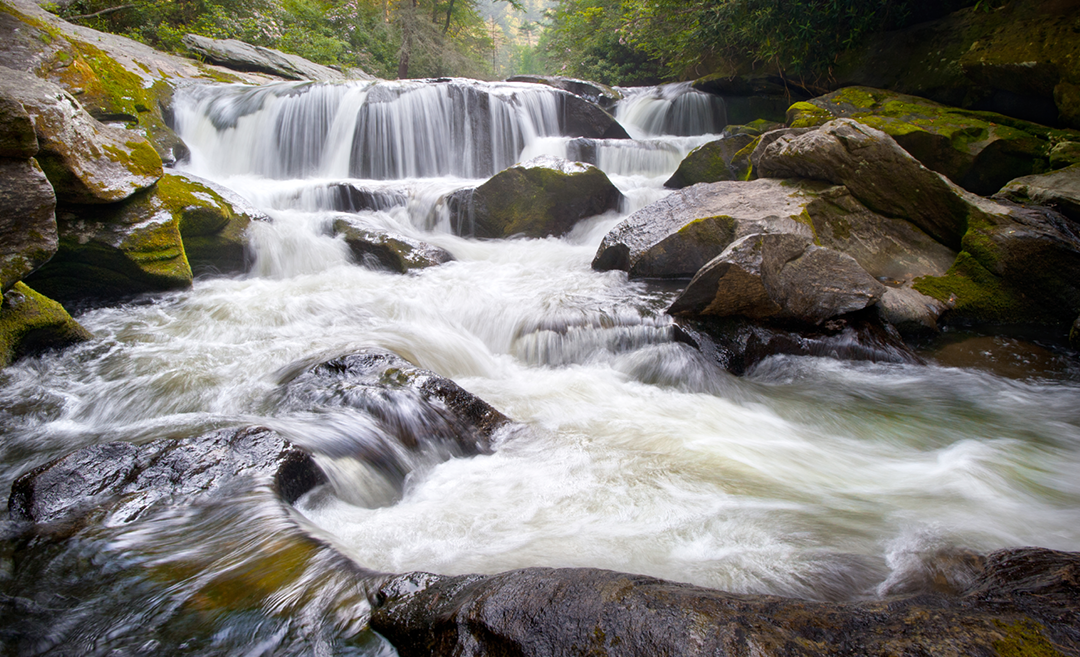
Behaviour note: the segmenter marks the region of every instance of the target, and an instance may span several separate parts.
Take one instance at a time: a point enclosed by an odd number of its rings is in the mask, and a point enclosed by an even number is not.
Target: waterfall
[[[626,96],[617,104],[615,116],[630,132],[632,137],[639,138],[660,135],[688,136],[720,133],[727,124],[726,109],[722,98],[694,90],[689,82],[653,87],[619,89]]]

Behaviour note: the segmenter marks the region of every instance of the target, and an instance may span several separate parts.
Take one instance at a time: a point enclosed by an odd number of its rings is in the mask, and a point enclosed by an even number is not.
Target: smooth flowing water
[[[332,483],[300,500],[297,514],[283,512],[265,490],[242,491],[228,504],[179,510],[127,526],[83,529],[66,541],[41,545],[19,568],[4,554],[7,606],[22,631],[42,634],[41,649],[78,644],[84,653],[150,654],[182,648],[193,654],[392,654],[392,649],[362,628],[365,609],[353,572],[325,553],[283,581],[249,574],[275,571],[290,553],[284,537],[320,536],[364,568],[384,572],[491,573],[525,566],[591,566],[646,574],[733,591],[841,600],[918,590],[936,577],[962,579],[965,554],[1021,545],[1080,550],[1080,384],[1068,377],[1015,380],[972,369],[773,357],[737,379],[674,339],[665,308],[677,290],[590,270],[590,262],[603,235],[628,213],[668,193],[661,186],[687,151],[709,139],[695,102],[674,103],[693,113],[669,136],[640,104],[618,114],[638,139],[590,143],[598,164],[628,196],[621,212],[588,220],[564,238],[480,241],[451,234],[442,197],[539,153],[574,156],[582,141],[560,136],[559,93],[534,86],[453,81],[196,88],[176,101],[179,132],[193,151],[189,170],[239,191],[273,219],[252,225],[253,271],[245,276],[200,278],[191,290],[84,313],[78,318],[96,337],[86,345],[20,362],[0,373],[0,486],[34,466],[90,443],[195,435],[221,426],[267,425],[316,453]],[[414,454],[405,480],[392,480],[347,455],[372,424],[355,410],[305,412],[278,403],[282,373],[299,361],[343,355],[365,347],[384,347],[457,382],[521,424],[499,435],[494,454],[449,460]],[[352,262],[347,245],[331,234],[330,188],[343,183],[385,198],[378,209],[352,213],[368,223],[443,247],[457,260],[402,276]],[[212,583],[242,588],[249,604],[226,604],[206,593]],[[674,106],[669,92],[648,91],[640,97]]]

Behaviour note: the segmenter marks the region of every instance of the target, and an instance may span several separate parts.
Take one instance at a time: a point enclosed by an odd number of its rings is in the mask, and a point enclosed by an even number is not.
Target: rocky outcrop
[[[309,454],[268,429],[259,427],[220,430],[194,438],[158,440],[141,445],[124,442],[95,444],[22,474],[12,486],[9,509],[12,519],[42,523],[73,522],[104,509],[108,523],[131,523],[157,504],[175,505],[188,503],[195,499],[206,500],[231,489],[240,478],[270,484],[285,502],[291,502],[326,479]]]
[[[521,82],[547,85],[568,92],[600,107],[605,110],[610,111],[623,96],[620,92],[606,85],[594,82],[559,76],[529,75],[518,75],[506,79],[507,82]]]
[[[238,71],[263,73],[291,80],[343,80],[346,76],[339,71],[310,61],[298,56],[289,54],[273,49],[249,44],[233,39],[215,39],[194,34],[186,34],[181,41],[191,52],[207,61]],[[365,74],[360,79],[376,79]]]
[[[60,304],[41,295],[20,282],[4,293],[0,305],[0,367],[4,367],[20,357],[37,353],[48,349],[59,348],[87,340],[93,337],[82,326],[75,322]]]
[[[622,195],[601,170],[591,165],[544,156],[501,171],[471,193],[467,199],[457,198],[453,204],[458,210],[452,220],[456,233],[488,238],[498,238],[519,235],[530,237],[560,236],[570,231],[579,220],[618,208]]]
[[[1052,207],[1074,221],[1080,223],[1080,164],[1075,164],[1066,168],[1049,173],[1022,177],[1012,181],[1002,188],[995,197],[1004,198],[1018,203],[1040,205]]]
[[[831,318],[861,310],[876,303],[885,292],[885,287],[863,270],[853,258],[830,249],[814,246],[810,238],[789,234],[753,234],[735,241],[718,256],[702,267],[667,311],[672,315],[709,316],[725,317],[739,315],[755,320],[785,320],[818,325]]]
[[[54,213],[56,202],[52,187],[34,159],[18,159],[0,158],[0,285],[1,294],[49,260],[58,248],[57,226]]]
[[[162,175],[161,159],[148,142],[137,134],[103,125],[86,113],[73,97],[58,87],[31,75],[0,67],[0,96],[20,104],[33,122],[39,148],[35,157],[48,178],[59,201],[70,203],[108,203],[122,200],[156,182]]]
[[[333,232],[342,237],[358,261],[365,264],[370,263],[380,268],[403,274],[415,269],[420,269],[439,265],[454,260],[453,256],[446,250],[424,242],[402,235],[380,230],[364,225],[353,217],[344,217],[335,220],[333,224]]]
[[[713,182],[744,179],[748,168],[745,161],[741,163],[734,163],[735,155],[755,140],[754,136],[747,133],[740,133],[707,143],[690,152],[683,160],[673,175],[665,182],[664,187],[679,189],[701,182]]]
[[[1044,170],[1049,166],[1049,153],[1053,143],[1077,139],[1074,134],[1003,116],[948,107],[917,97],[865,87],[850,87],[807,101],[792,105],[788,113],[789,126],[806,127],[821,125],[837,118],[851,118],[888,134],[904,149],[928,168],[940,173],[967,190],[982,195],[991,195],[1012,179]]]
[[[464,656],[498,654],[549,656],[585,654],[610,655],[757,655],[761,656],[879,654],[1076,654],[1080,649],[1076,620],[1080,594],[1080,555],[1028,548],[991,553],[971,587],[961,594],[935,593],[837,604],[810,602],[767,596],[737,595],[646,577],[593,569],[525,569],[493,575],[439,576],[419,572],[392,578],[373,595],[372,627],[392,642],[401,655]]]

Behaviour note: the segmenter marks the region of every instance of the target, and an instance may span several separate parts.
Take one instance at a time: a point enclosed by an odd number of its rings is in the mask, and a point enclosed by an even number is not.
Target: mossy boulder
[[[748,164],[746,160],[734,162],[736,154],[754,141],[754,136],[747,133],[737,133],[702,145],[690,152],[683,160],[673,175],[665,182],[664,187],[679,189],[701,182],[715,182],[729,180],[740,180],[745,176]]]
[[[165,208],[179,217],[179,229],[188,261],[194,274],[206,272],[229,273],[246,271],[250,262],[248,255],[248,229],[252,221],[269,219],[234,192],[209,181],[184,173],[165,174],[155,187],[155,194]]]
[[[1067,167],[1076,164],[1080,164],[1080,141],[1064,141],[1056,144],[1050,149],[1049,156],[1050,168],[1055,170]]]
[[[1068,131],[1055,130],[998,114],[947,107],[922,98],[865,87],[848,87],[814,99],[792,105],[788,113],[789,124],[794,127],[818,126],[837,118],[851,118],[890,135],[908,152],[928,168],[944,175],[957,184],[977,194],[990,195],[1014,178],[1048,170],[1050,150],[1057,142],[1075,140],[1080,136]]]
[[[380,268],[403,274],[413,270],[436,266],[454,260],[453,256],[442,248],[401,235],[380,230],[365,225],[353,217],[343,217],[335,220],[333,224],[333,232],[342,237],[358,261],[365,264],[370,263]]]
[[[996,196],[1019,203],[1049,206],[1054,208],[1074,221],[1080,223],[1080,164],[1075,164],[1069,167],[1049,173],[1022,177],[1012,181],[1002,188]]]
[[[0,158],[0,282],[2,286],[0,293],[7,291],[17,282],[48,261],[58,249],[57,225],[54,212],[56,200],[51,186],[35,160]]]
[[[4,293],[0,307],[0,367],[5,367],[18,358],[48,349],[57,348],[91,339],[90,333],[75,321],[60,304],[38,293],[20,282]]]
[[[487,238],[499,238],[521,235],[529,237],[559,236],[568,232],[582,219],[616,209],[622,198],[621,194],[601,170],[591,165],[544,156],[501,171],[471,193],[471,197],[461,204],[454,222],[459,233]]]
[[[145,139],[136,133],[107,126],[90,116],[72,96],[58,87],[29,74],[0,67],[0,96],[20,103],[34,123],[39,149],[35,157],[48,178],[61,202],[76,203],[108,203],[122,200],[133,194],[154,184],[162,176],[162,163],[157,153]]]

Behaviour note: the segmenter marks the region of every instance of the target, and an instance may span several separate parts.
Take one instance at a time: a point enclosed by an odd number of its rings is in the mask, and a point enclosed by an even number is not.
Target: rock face
[[[149,143],[137,134],[103,125],[86,113],[75,99],[58,87],[31,75],[0,67],[0,96],[21,104],[34,123],[39,149],[36,157],[62,203],[105,203],[119,201],[153,184],[162,176],[161,160]]]
[[[808,127],[823,124],[836,118],[851,118],[888,134],[926,167],[940,173],[971,192],[984,195],[992,194],[1013,178],[1035,173],[1038,168],[1048,166],[1049,152],[1053,142],[1074,139],[1071,134],[1004,116],[948,107],[917,97],[865,87],[848,87],[814,99],[792,105],[788,113],[789,124],[794,127]]]
[[[602,171],[591,165],[544,156],[501,171],[475,190],[467,201],[461,203],[454,223],[457,233],[479,237],[498,238],[521,234],[528,237],[558,236],[569,232],[579,220],[618,208],[622,195]]]
[[[522,82],[547,85],[568,92],[600,107],[605,110],[611,110],[622,97],[620,92],[606,85],[593,82],[558,76],[526,75],[519,75],[507,78],[506,82]]]
[[[0,293],[5,292],[52,257],[58,247],[57,226],[54,212],[56,201],[52,187],[34,159],[0,158],[0,285]]]
[[[1076,222],[1080,222],[1080,164],[1075,164],[1064,169],[1045,174],[1021,177],[1008,183],[996,196],[1020,203],[1050,206]]]
[[[754,234],[735,241],[721,254],[700,269],[687,287],[667,311],[671,314],[729,316],[740,315],[756,320],[774,319],[794,321],[817,325],[831,318],[860,310],[876,303],[885,292],[885,287],[864,271],[853,258],[829,249],[814,246],[809,238],[787,234]]]
[[[737,153],[754,141],[754,135],[739,133],[703,145],[690,152],[683,160],[674,174],[665,183],[665,187],[679,189],[701,182],[713,182],[743,179],[746,174],[746,166],[736,166],[733,162]]]
[[[193,34],[186,34],[181,42],[194,53],[213,63],[242,72],[253,72],[264,73],[292,80],[342,80],[346,77],[340,71],[314,63],[301,57],[265,47],[251,45],[234,39],[215,39]],[[360,79],[375,79],[371,76],[365,75]]]
[[[4,367],[23,356],[54,348],[59,348],[90,339],[91,335],[82,326],[75,322],[61,305],[39,294],[20,282],[4,293],[0,307],[0,367]]]
[[[112,523],[132,522],[156,504],[184,504],[195,498],[206,499],[227,489],[241,478],[269,482],[286,502],[291,502],[326,479],[309,455],[269,429],[256,427],[216,431],[199,437],[176,440],[166,439],[139,445],[124,442],[99,444],[82,449],[24,474],[13,485],[8,508],[13,519],[44,523],[76,520],[95,509],[104,509]]]
[[[392,642],[402,656],[515,654],[523,656],[598,655],[741,655],[952,654],[1076,654],[1080,649],[1076,623],[1080,558],[1076,554],[1029,548],[997,552],[988,557],[973,586],[961,595],[937,593],[842,604],[806,602],[775,597],[736,595],[640,576],[590,569],[527,569],[486,576],[471,575],[448,577],[417,573],[391,578],[373,597],[372,627]]]
[[[373,264],[390,271],[404,274],[412,270],[435,266],[454,260],[453,256],[445,250],[430,244],[401,235],[378,230],[363,225],[355,219],[348,217],[335,220],[333,226],[334,233],[341,236],[349,246],[355,257],[363,263],[373,260]]]

